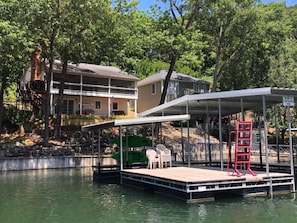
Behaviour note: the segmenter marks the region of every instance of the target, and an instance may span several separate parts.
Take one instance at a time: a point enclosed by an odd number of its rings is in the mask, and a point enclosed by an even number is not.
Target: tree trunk
[[[19,130],[18,128],[19,136],[21,136],[21,137],[25,135],[24,125],[23,124],[19,124]]]
[[[60,139],[61,135],[61,118],[63,106],[63,102],[64,86],[65,78],[67,71],[68,60],[66,59],[63,63],[62,73],[61,78],[59,92],[57,107],[56,119],[55,132],[55,137],[56,139]]]
[[[171,59],[170,66],[168,72],[164,81],[163,89],[162,92],[159,105],[164,104],[166,98],[167,92],[168,87],[170,79],[171,79],[171,76],[175,66],[176,60],[177,57],[175,53],[173,53]]]
[[[49,127],[50,109],[50,91],[51,81],[51,77],[53,70],[53,60],[50,59],[49,71],[47,72],[46,77],[46,89],[45,106],[45,111],[44,118],[45,118],[44,122],[45,126],[44,130],[44,134],[43,138],[44,138],[43,142],[43,146],[48,147],[49,135]]]
[[[3,122],[3,102],[4,90],[4,86],[3,81],[1,85],[0,83],[0,134],[2,134]]]
[[[51,81],[51,77],[53,73],[54,52],[54,48],[56,36],[57,31],[59,27],[57,26],[53,26],[53,27],[50,39],[49,55],[49,70],[46,76],[46,83],[47,87],[45,105],[45,124],[44,135],[43,146],[47,147],[48,146],[49,136],[49,128],[50,108],[50,91]],[[57,6],[56,17],[59,18],[60,18],[60,0],[57,0]]]
[[[177,58],[176,53],[173,53],[171,59],[170,66],[167,74],[165,78],[162,92],[159,105],[164,104],[166,98],[167,92],[168,87],[171,76],[175,66],[176,60]],[[160,123],[156,123],[155,125],[154,132],[157,139],[159,135]]]

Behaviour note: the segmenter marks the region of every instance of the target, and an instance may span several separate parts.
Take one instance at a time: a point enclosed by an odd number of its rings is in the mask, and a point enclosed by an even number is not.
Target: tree
[[[203,59],[202,50],[205,46],[202,40],[202,36],[200,30],[194,28],[193,23],[200,13],[202,9],[209,5],[211,1],[193,1],[189,0],[185,1],[169,0],[169,10],[166,10],[158,19],[155,24],[154,31],[150,38],[152,38],[152,50],[158,58],[169,63],[169,68],[165,78],[162,92],[159,104],[163,104],[165,101],[169,82],[177,61],[189,62],[194,61],[197,67],[203,63]]]
[[[285,8],[281,17],[279,14],[276,15],[277,19],[275,23],[281,25],[279,33],[281,33],[282,38],[280,44],[277,45],[277,52],[271,55],[270,59],[271,59],[269,74],[269,80],[268,82],[270,86],[278,87],[295,88],[297,87],[297,81],[296,77],[297,73],[297,27],[297,18],[296,20],[297,12],[297,7],[291,7],[289,8]]]
[[[256,1],[250,0],[237,1],[235,0],[218,0],[211,3],[208,8],[204,8],[196,22],[196,26],[200,29],[204,36],[204,40],[208,42],[208,49],[205,50],[206,60],[205,66],[203,70],[207,74],[211,75],[213,79],[212,87],[211,91],[213,92],[219,90],[219,81],[222,77],[225,70],[229,67],[231,68],[241,55],[241,54],[246,48],[251,36],[255,34],[254,26],[256,14],[253,8]]]
[[[105,19],[109,19],[108,13],[110,10],[110,1],[100,0],[68,0],[64,1],[56,0],[42,0],[38,1],[33,1],[28,4],[26,0],[19,3],[28,6],[24,11],[25,18],[22,22],[29,32],[34,42],[39,43],[43,49],[43,57],[48,59],[49,63],[49,68],[46,75],[47,85],[47,91],[50,87],[50,80],[53,69],[53,63],[55,58],[59,58],[63,64],[59,96],[57,102],[57,114],[55,134],[56,138],[60,138],[60,127],[64,87],[64,77],[67,72],[67,65],[69,62],[78,63],[84,61],[88,58],[93,58],[97,54],[96,49],[105,47],[100,42],[99,38],[103,39],[108,35],[102,36],[97,32],[103,30],[102,23],[108,28],[108,23]],[[49,135],[49,92],[47,92],[46,98],[45,121],[44,144],[46,146]]]
[[[61,59],[62,65],[62,74],[61,76],[59,93],[56,105],[57,104],[55,136],[59,140],[61,133],[61,118],[63,102],[64,86],[64,79],[67,74],[67,70],[68,62],[78,63],[84,60],[89,56],[91,56],[98,53],[93,49],[97,49],[97,44],[96,40],[98,40],[97,31],[102,29],[103,20],[105,20],[110,9],[110,4],[108,1],[86,0],[70,0],[61,2],[60,9],[64,13],[60,15],[59,22],[60,20],[59,32],[57,40],[57,51]]]
[[[46,58],[50,68],[46,71],[45,82],[46,80],[46,95],[45,100],[44,123],[45,125],[43,139],[43,146],[47,147],[49,139],[49,128],[50,106],[50,89],[51,77],[53,70],[53,65],[54,59],[57,54],[55,48],[56,50],[56,40],[59,27],[60,7],[59,9],[60,0],[41,0],[37,1],[31,1],[29,5],[27,1],[19,1],[18,6],[23,9],[21,16],[18,21],[26,30],[29,38],[33,43],[38,44],[43,48],[42,58]]]
[[[276,49],[274,51],[270,56],[270,64],[267,83],[271,86],[275,87],[288,88],[297,88],[297,77],[296,79],[297,71],[297,35],[296,37],[297,29],[297,22],[296,18],[297,14],[297,7],[291,7],[287,8],[284,6],[281,14],[276,12],[279,12],[281,5],[273,4],[269,4],[270,10],[274,10],[274,13],[270,13],[275,16],[273,30],[277,30],[275,29],[278,28],[279,38],[280,39],[279,44],[275,44]],[[267,115],[268,114],[267,118],[271,126],[279,129],[280,137],[279,143],[289,143],[285,141],[285,136],[288,132],[287,131],[288,127],[287,118],[287,109],[280,104],[271,109],[268,109]],[[297,127],[297,119],[296,106],[291,109],[291,119],[292,127]],[[274,40],[276,38],[274,34],[273,36]],[[278,137],[278,134],[275,136]]]
[[[5,20],[4,16],[0,22],[0,80],[1,84],[0,85],[0,134],[2,131],[3,103],[4,94],[6,90],[12,83],[16,83],[22,73],[26,63],[26,59],[25,55],[29,52],[29,48],[30,42],[27,41],[26,37],[26,33],[19,24],[13,21]],[[4,13],[8,13],[7,11]]]

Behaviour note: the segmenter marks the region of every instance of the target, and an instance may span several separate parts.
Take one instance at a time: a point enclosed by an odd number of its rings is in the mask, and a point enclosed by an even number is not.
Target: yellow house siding
[[[161,88],[162,90],[161,82],[156,82],[156,93],[154,94],[152,94],[152,84],[144,85],[139,87],[138,92],[138,98],[142,100],[138,100],[138,103],[137,110],[139,113],[156,106],[159,105],[161,95],[162,91]]]
[[[112,107],[114,101],[118,104],[118,108],[117,111],[122,111],[126,114],[128,114],[128,99],[116,98],[111,98],[110,101],[110,105],[108,102],[108,98],[104,97],[99,97],[83,96],[82,99],[82,103],[83,109],[81,110],[90,110],[94,111],[94,114],[100,116],[108,116],[108,106],[110,106],[110,109],[111,113],[114,111]],[[64,95],[63,100],[70,100],[74,101],[74,115],[75,113],[79,114],[80,106],[80,97],[78,96],[74,96]],[[96,101],[100,101],[100,105],[101,105],[100,109],[96,109]],[[54,102],[57,98],[56,94],[54,95]]]

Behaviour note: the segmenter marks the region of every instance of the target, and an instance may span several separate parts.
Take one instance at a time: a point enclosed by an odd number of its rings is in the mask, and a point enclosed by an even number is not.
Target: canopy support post
[[[289,138],[290,154],[290,163],[291,175],[294,177],[293,180],[292,192],[295,193],[295,178],[294,171],[293,154],[292,138],[291,127],[291,123],[290,112],[290,108],[291,107],[287,106],[287,118],[288,122]]]
[[[124,170],[123,169],[123,148],[122,133],[122,126],[119,126],[119,130],[120,142],[120,171]]]
[[[223,159],[223,153],[222,138],[222,121],[221,106],[221,100],[219,97],[218,102],[219,118],[219,144],[220,156],[220,160],[221,170],[222,172],[224,168],[223,164],[224,166]]]

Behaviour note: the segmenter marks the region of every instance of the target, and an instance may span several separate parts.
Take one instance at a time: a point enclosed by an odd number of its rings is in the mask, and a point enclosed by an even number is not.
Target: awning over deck
[[[82,126],[82,131],[93,131],[99,129],[104,129],[108,128],[124,126],[139,125],[157,123],[175,121],[185,121],[190,119],[190,115],[188,114],[184,114],[186,115],[174,115],[164,116],[150,117],[134,118],[130,119],[116,120],[104,122],[96,124],[92,124],[84,126]]]
[[[190,120],[190,116],[191,115],[188,114],[184,115],[177,115],[165,116],[151,117],[137,118],[120,120],[116,120],[104,122],[101,123],[82,126],[82,131],[87,131],[94,132],[98,130],[99,134],[99,142],[100,142],[100,130],[103,129],[115,127],[119,127],[120,147],[120,152],[121,168],[119,169],[123,170],[123,148],[122,131],[122,127],[125,126],[140,125],[157,123],[175,121],[185,121]],[[100,156],[100,148],[99,148],[99,153],[98,153]],[[100,147],[100,143],[99,144],[98,142],[99,147]]]

